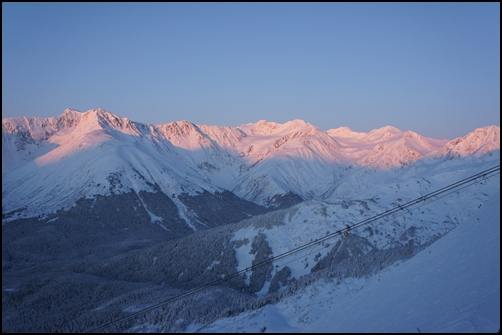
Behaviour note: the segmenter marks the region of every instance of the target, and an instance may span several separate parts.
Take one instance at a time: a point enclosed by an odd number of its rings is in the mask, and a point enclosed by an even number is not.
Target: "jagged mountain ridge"
[[[188,208],[183,202],[190,202],[186,195],[197,196],[204,193],[206,203],[213,203],[217,208],[224,209],[229,217],[233,209],[225,207],[242,204],[229,192],[205,180],[205,175],[200,173],[196,163],[201,160],[194,155],[186,155],[188,151],[174,145],[163,137],[163,133],[152,126],[135,123],[102,110],[95,110],[74,115],[73,123],[67,123],[56,132],[49,133],[45,129],[46,125],[58,124],[57,120],[33,120],[19,119],[11,121],[4,120],[3,144],[4,164],[2,191],[3,195],[3,214],[21,207],[25,217],[41,215],[69,209],[82,199],[114,195],[123,200],[123,194],[134,192],[138,201],[126,204],[118,199],[116,211],[135,209],[131,214],[137,214],[136,207],[143,207],[153,221],[167,229],[161,220],[183,221],[194,230],[203,226],[213,225],[218,217],[220,223],[240,220],[257,213],[253,205],[246,205],[231,220],[215,216],[210,222],[199,218],[203,214],[198,208]],[[203,142],[198,139],[201,148],[209,152],[208,156],[223,159],[233,158],[210,154],[216,149],[210,141]],[[166,216],[152,210],[157,202],[164,203],[164,207],[176,208],[172,214]],[[147,203],[143,191],[157,194],[160,198]],[[20,152],[19,159],[4,159],[16,156],[11,153]],[[66,110],[62,118],[75,112]],[[10,215],[14,220],[20,216]]]
[[[479,155],[500,147],[499,127],[493,126],[481,128],[464,137],[450,141],[425,138],[411,131],[403,132],[396,128],[388,126],[366,133],[355,133],[346,127],[324,131],[302,120],[295,120],[282,124],[264,121],[235,127],[196,125],[185,120],[161,125],[141,124],[100,109],[83,112],[67,109],[61,116],[49,118],[27,118],[3,119],[2,124],[2,173],[3,213],[16,212],[26,217],[50,213],[73,206],[79,199],[131,192],[160,192],[168,196],[177,206],[179,217],[191,224],[198,221],[196,211],[187,207],[180,200],[184,195],[193,196],[230,192],[245,200],[264,206],[275,207],[310,199],[327,199],[333,194],[335,185],[345,176],[352,173],[349,168],[391,169],[412,164],[423,158],[436,159],[467,156],[475,153]]]

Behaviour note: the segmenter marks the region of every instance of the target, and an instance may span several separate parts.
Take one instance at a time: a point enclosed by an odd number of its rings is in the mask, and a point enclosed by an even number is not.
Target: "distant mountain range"
[[[24,117],[4,119],[2,123],[2,168],[3,220],[47,215],[63,209],[68,210],[80,200],[142,192],[162,194],[163,201],[170,204],[171,214],[181,225],[183,221],[195,231],[198,227],[213,225],[215,220],[232,221],[274,208],[288,207],[303,200],[325,200],[336,195],[342,181],[356,169],[389,170],[411,165],[421,160],[429,161],[469,156],[478,157],[500,148],[500,129],[497,125],[479,128],[463,137],[451,141],[426,138],[411,131],[403,132],[396,128],[388,126],[365,133],[354,132],[345,127],[324,131],[302,120],[295,120],[282,124],[262,120],[236,127],[198,125],[185,121],[156,125],[138,123],[101,109],[90,110],[83,113],[68,108],[62,115],[50,118]],[[199,210],[202,197],[209,199],[222,208],[231,201],[233,209],[226,220],[220,217],[209,218]],[[142,200],[140,205],[152,220],[160,222],[162,215],[151,210],[149,205]]]

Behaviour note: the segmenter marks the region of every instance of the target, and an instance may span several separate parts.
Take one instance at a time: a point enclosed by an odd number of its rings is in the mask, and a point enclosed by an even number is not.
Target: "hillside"
[[[277,303],[230,318],[223,318],[208,326],[192,324],[186,328],[186,332],[258,332],[265,328],[266,332],[349,333],[395,332],[400,333],[494,333],[500,330],[500,238],[500,193],[488,202],[477,215],[464,222],[454,230],[410,259],[400,262],[370,278],[344,278],[338,285],[332,280],[321,279]]]

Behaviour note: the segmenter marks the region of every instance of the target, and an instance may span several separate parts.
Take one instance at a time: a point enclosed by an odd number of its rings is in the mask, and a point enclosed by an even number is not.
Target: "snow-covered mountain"
[[[434,156],[453,158],[471,156],[480,157],[494,150],[500,149],[500,127],[496,126],[486,126],[488,127],[478,128],[472,132],[463,137],[452,140],[447,143],[440,149],[436,152],[430,154]]]
[[[185,221],[193,230],[208,224],[208,220],[199,217],[191,199],[226,194],[260,206],[272,208],[287,207],[303,200],[326,199],[339,192],[340,184],[367,170],[390,170],[413,164],[423,159],[434,160],[473,155],[477,157],[501,148],[499,127],[493,126],[477,129],[464,137],[450,141],[425,138],[411,131],[403,132],[396,128],[388,126],[365,133],[356,133],[345,127],[324,131],[302,120],[295,120],[282,124],[262,120],[256,123],[233,127],[196,125],[184,120],[160,125],[141,124],[100,109],[83,112],[67,109],[61,116],[49,118],[22,117],[2,120],[2,167],[3,221],[24,217],[44,216],[62,210],[68,210],[80,200],[143,192],[164,194],[164,201],[172,202],[177,212],[172,214],[181,222]],[[152,212],[144,201],[139,201],[153,221],[163,215]],[[245,210],[241,210],[238,219],[245,217]]]
[[[140,192],[163,194],[163,201],[173,203],[176,210],[171,214],[196,230],[196,224],[207,225],[207,221],[197,219],[197,214],[186,206],[180,197],[204,194],[211,196],[219,193],[230,194],[213,180],[227,181],[221,175],[230,176],[240,163],[189,122],[177,122],[157,127],[134,122],[99,109],[81,113],[68,110],[60,117],[47,119],[23,118],[3,120],[3,180],[2,184],[3,200],[3,213],[14,212],[11,218],[37,216],[70,209],[79,199],[94,199],[99,196],[107,197],[132,193],[137,194],[143,208],[152,218],[161,220],[163,216],[148,209],[148,204],[139,196]],[[248,216],[242,212],[240,219]],[[15,212],[22,207],[22,212]]]
[[[361,167],[365,166],[369,166],[375,169],[386,169],[399,167],[412,164],[436,150],[438,150],[448,141],[425,138],[415,132],[409,131],[403,132],[396,128],[388,126],[382,128],[373,130],[368,133],[360,133],[352,132],[349,128],[345,127],[326,131],[329,135],[342,145],[343,154],[347,162]]]
[[[416,326],[425,331],[471,331],[470,325],[449,313],[436,324],[429,323],[427,309],[439,290],[411,308],[420,308],[392,328],[385,322],[395,322],[395,318],[381,319],[379,313],[368,314],[378,323],[358,323],[357,313],[342,314],[348,300],[359,299],[354,308],[371,304],[373,312],[389,306],[379,304],[376,298],[391,294],[393,288],[418,275],[408,269],[420,266],[429,274],[425,281],[432,281],[447,259],[444,255],[457,249],[429,249],[459,228],[492,219],[490,230],[468,248],[478,248],[500,225],[500,216],[492,213],[500,198],[500,177],[497,173],[403,209],[406,203],[474,175],[500,165],[500,127],[483,127],[453,141],[425,138],[411,131],[403,132],[390,126],[359,134],[345,127],[324,131],[299,119],[282,124],[264,121],[235,127],[196,125],[184,120],[161,125],[141,124],[99,109],[82,113],[67,109],[60,117],[3,119],[2,138],[2,281],[3,297],[2,330],[7,332],[38,331],[91,331],[103,324],[107,331],[293,331],[413,331]],[[457,284],[438,306],[445,309],[450,299],[459,299],[458,313],[469,317],[479,330],[493,330],[496,326],[478,318],[488,299],[492,307],[493,292],[500,292],[500,278],[492,275],[481,285],[466,288]],[[109,324],[109,320],[117,320],[231,275],[229,280],[166,305],[129,322]],[[441,251],[432,270],[424,265],[424,251]],[[403,281],[393,283],[390,266],[401,262],[408,270],[397,274]],[[363,226],[352,227],[357,223],[401,206],[400,210]],[[316,312],[325,319],[350,320],[325,329]],[[314,311],[306,305],[317,293],[321,294]],[[469,259],[482,265],[481,251]],[[277,258],[308,243],[311,247]],[[351,227],[349,236],[332,234]],[[500,255],[493,255],[491,265],[500,263]],[[484,288],[481,302],[475,293]],[[386,282],[382,295],[379,278]],[[346,298],[344,306],[337,305],[339,298]],[[425,296],[420,292],[413,292],[414,297]],[[497,246],[492,239],[486,246]]]

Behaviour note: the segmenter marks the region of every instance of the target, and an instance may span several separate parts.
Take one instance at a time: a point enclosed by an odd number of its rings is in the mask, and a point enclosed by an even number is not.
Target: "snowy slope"
[[[369,278],[345,278],[340,284],[322,279],[274,305],[268,305],[255,311],[246,312],[231,318],[223,318],[209,326],[192,325],[186,331],[217,332],[258,332],[266,326],[266,332],[304,332],[308,333],[327,332],[495,332],[500,329],[500,190],[487,201],[480,211],[459,225],[449,233],[411,259],[404,261]]]
[[[500,224],[498,202],[500,198],[500,176],[496,174],[467,187],[456,189],[444,196],[434,198],[413,208],[351,230],[349,237],[335,236],[286,257],[277,256],[378,214],[497,165],[500,159],[494,155],[472,164],[469,158],[438,161],[416,170],[402,169],[399,173],[384,171],[377,177],[377,172],[370,170],[379,182],[346,197],[323,201],[307,201],[285,209],[272,212],[201,234],[196,234],[133,258],[139,269],[125,278],[160,280],[167,285],[188,285],[192,283],[197,287],[239,271],[250,270],[223,287],[214,287],[188,302],[175,303],[160,314],[161,318],[138,319],[130,330],[226,332],[257,332],[266,327],[266,331],[294,332],[353,331],[413,331],[413,326],[428,331],[473,331],[464,324],[453,327],[457,313],[472,320],[479,329],[492,329],[497,322],[471,294],[461,295],[462,289],[452,288],[443,299],[437,290],[450,289],[450,282],[465,284],[476,279],[467,269],[471,262],[481,265],[479,254],[467,252],[471,260],[451,277],[444,273],[445,264],[455,261],[461,263],[464,256],[454,256],[468,244],[462,238],[449,259],[439,259],[435,267],[413,263],[413,257],[424,257],[424,248],[436,245],[459,229],[484,217],[493,219],[492,228]],[[483,246],[485,237],[491,253],[489,265],[496,269],[480,291],[483,299],[490,305],[499,300],[492,295],[499,287],[499,274],[499,248],[498,229],[476,239],[477,247]],[[123,270],[129,263],[125,260],[99,267],[93,273],[105,272],[124,279]],[[452,295],[459,304],[434,323],[428,320],[429,305],[438,305],[434,313],[447,309]],[[434,293],[407,292],[415,288],[416,270],[429,274],[418,282],[427,290],[435,282]],[[400,304],[404,299],[407,310],[400,305],[387,309],[399,312],[400,323],[385,312],[386,304]],[[240,305],[239,300],[228,302],[229,297],[242,300],[242,294],[251,294],[251,303]],[[122,310],[141,310],[142,304],[123,305]],[[272,258],[273,263],[253,270],[253,265]],[[410,275],[395,271],[405,264],[410,264],[405,271],[414,270]],[[211,304],[198,311],[193,300]],[[325,323],[333,319],[332,309],[337,312],[336,325]],[[365,314],[373,315],[364,323],[358,324]],[[449,247],[437,254],[450,256]],[[211,321],[212,325],[198,323],[193,320]],[[363,295],[367,286],[371,288],[367,296]],[[436,283],[435,273],[443,279]],[[402,286],[398,295],[392,290]],[[404,278],[403,282],[395,283],[398,277]],[[353,308],[351,304],[355,298],[358,302]],[[190,253],[189,258],[177,259]],[[478,307],[482,314],[476,315]]]
[[[497,165],[500,161],[496,158],[482,163],[453,165],[448,160],[437,164],[425,171],[417,171],[413,174],[401,171],[397,173],[373,172],[373,181],[359,192],[354,192],[348,196],[333,196],[327,201],[310,201],[301,203],[290,208],[284,218],[283,224],[277,224],[265,229],[258,225],[237,231],[234,237],[235,241],[253,240],[260,234],[264,234],[274,256],[281,254],[329,234],[374,216],[419,197],[437,190]],[[474,215],[490,198],[500,194],[499,185],[496,178],[471,186],[464,192],[459,191],[447,197],[438,199],[412,212],[385,218],[369,225],[353,230],[350,235],[359,235],[368,242],[365,253],[374,248],[380,250],[405,246],[411,240],[416,247],[426,244],[443,235]],[[311,250],[301,252],[293,257],[302,257],[302,261],[290,263],[291,276],[297,279],[308,273],[316,266],[317,262],[329,253],[330,249],[327,244],[332,245],[345,240],[342,236],[316,248],[315,252]],[[238,270],[251,267],[254,257],[249,252],[250,245],[245,244],[235,250],[239,263]],[[263,294],[267,292],[271,277],[262,289]],[[272,276],[282,269],[280,265],[272,271]]]
[[[170,331],[235,332],[257,332],[266,327],[266,331],[290,332],[386,332],[413,331],[416,327],[428,331],[483,331],[496,329],[498,310],[492,311],[499,297],[499,238],[499,224],[500,176],[496,174],[490,178],[432,199],[413,208],[351,230],[349,237],[337,236],[285,257],[277,257],[289,251],[412,200],[497,165],[500,159],[493,156],[486,160],[473,163],[468,159],[436,161],[425,168],[410,171],[406,169],[395,172],[383,171],[369,188],[342,198],[338,197],[327,201],[306,201],[287,209],[258,216],[229,227],[232,239],[224,245],[234,245],[234,252],[216,252],[217,257],[205,260],[205,264],[213,264],[192,280],[204,280],[209,274],[222,276],[249,269],[266,259],[275,259],[271,264],[255,270],[249,270],[235,290],[257,294],[257,302],[235,317],[221,319],[208,326],[196,323],[186,326],[190,319],[180,321],[179,326],[147,323],[138,325],[138,329],[167,326]],[[457,237],[457,229],[476,224],[467,234],[475,234],[483,217],[486,224],[491,224],[489,233],[483,235],[470,244]],[[236,268],[211,269],[216,264],[223,264],[228,254],[235,254]],[[474,262],[487,277],[481,284],[476,283],[477,274],[467,270]],[[466,285],[476,285],[472,292],[482,292],[480,300],[472,294],[463,294]],[[433,293],[413,292],[416,283],[421,285],[421,290],[433,289]],[[443,238],[449,238],[440,251],[425,247],[440,245]],[[448,307],[454,307],[451,300],[458,304],[440,318],[436,314]],[[189,263],[183,263],[183,275],[199,271],[189,270]],[[482,253],[488,250],[489,263],[482,265]],[[399,318],[387,313],[387,303],[392,305],[388,310],[395,311]],[[455,271],[444,265],[450,263],[461,268]],[[436,265],[422,264],[424,258]],[[416,271],[428,274],[420,279]],[[334,319],[333,313],[337,313],[336,324],[329,323]],[[218,236],[226,236],[229,232],[219,231]],[[431,260],[432,250],[439,258]],[[274,294],[286,293],[277,300]],[[403,272],[399,271],[404,264],[409,264]],[[418,264],[411,258],[417,253]],[[464,250],[465,245],[472,247],[468,252]],[[357,304],[352,307],[352,299],[357,299]],[[452,280],[458,286],[450,288]],[[464,256],[470,261],[463,265]],[[441,299],[441,290],[447,291]],[[397,294],[392,290],[401,287]],[[436,274],[442,279],[437,283]],[[198,245],[205,242],[195,242],[189,242]],[[472,254],[470,250],[482,250]],[[471,328],[471,321],[477,328]],[[435,320],[427,320],[435,315]]]
[[[240,144],[240,150],[239,157],[243,157],[250,165],[249,170],[242,174],[232,191],[242,197],[258,203],[266,204],[278,194],[283,195],[291,192],[305,199],[317,198],[321,196],[326,184],[334,180],[342,167],[339,152],[339,144],[318,128],[301,120],[293,120],[282,125],[262,120],[255,124],[242,125],[238,128],[248,135]]]

